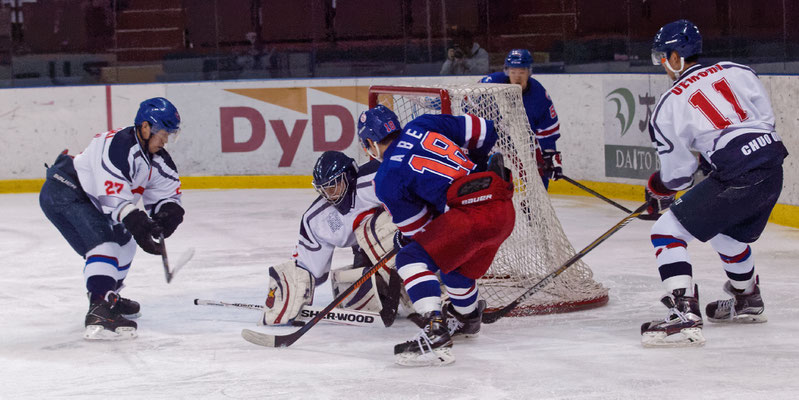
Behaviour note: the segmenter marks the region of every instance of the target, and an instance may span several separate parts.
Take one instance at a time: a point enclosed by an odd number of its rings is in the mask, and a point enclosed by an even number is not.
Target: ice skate
[[[685,296],[686,289],[676,289],[669,295],[664,296],[661,301],[669,310],[668,316],[663,320],[658,320],[644,323],[641,327],[642,343],[643,347],[692,347],[704,345],[705,339],[702,333],[703,322],[698,300],[698,289],[696,286],[693,297]]]
[[[732,298],[725,300],[720,300],[712,302],[706,305],[706,313],[709,321],[719,323],[762,323],[767,322],[767,318],[764,314],[764,304],[762,300],[759,288],[759,277],[756,277],[753,292],[745,295],[743,290],[734,289],[728,280],[724,286],[724,291],[733,296]]]
[[[98,300],[91,303],[85,319],[85,326],[84,339],[91,340],[117,340],[132,339],[137,337],[137,326],[136,322],[126,319],[121,313],[120,298],[115,292],[108,292],[104,299]],[[138,307],[138,303],[134,302]]]
[[[463,338],[470,338],[478,335],[480,331],[482,314],[486,306],[486,302],[480,299],[477,303],[477,308],[471,313],[467,315],[462,315],[455,310],[451,303],[448,302],[444,310],[449,333],[452,339]]]
[[[123,316],[128,319],[132,319],[137,318],[141,316],[140,309],[140,304],[133,300],[119,296],[116,306],[116,308],[119,312]]]
[[[394,347],[395,361],[398,365],[408,366],[434,366],[450,364],[455,361],[452,351],[452,342],[445,319],[440,312],[435,311],[424,315],[425,325],[421,332],[418,333],[414,339],[397,345]]]
[[[119,298],[118,298],[116,306],[117,311],[127,319],[133,319],[137,318],[141,316],[140,308],[140,304],[135,301],[118,295],[119,287],[116,292]],[[91,301],[91,293],[86,293],[89,298]]]

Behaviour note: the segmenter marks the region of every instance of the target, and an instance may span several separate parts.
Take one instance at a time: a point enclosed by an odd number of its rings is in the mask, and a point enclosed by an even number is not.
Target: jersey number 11
[[[722,114],[719,110],[700,89],[689,97],[689,101],[692,106],[700,111],[711,123],[717,129],[723,129],[732,124],[732,122]],[[712,87],[731,105],[741,121],[748,119],[748,114],[741,106],[726,79],[727,78],[723,78],[712,83]]]

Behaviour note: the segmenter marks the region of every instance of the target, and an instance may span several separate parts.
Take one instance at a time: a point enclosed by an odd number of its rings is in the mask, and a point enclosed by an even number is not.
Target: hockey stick
[[[225,307],[231,308],[248,309],[253,310],[262,311],[264,306],[258,304],[238,303],[233,303],[221,301],[214,300],[200,299],[194,299],[193,303],[196,305],[203,305]]]
[[[376,322],[380,317],[379,313],[349,309],[338,308],[328,313],[324,320],[325,321],[337,324],[356,326],[377,326]],[[231,303],[222,301],[201,299],[194,299],[194,305],[204,305],[253,310],[258,311],[263,311],[263,306],[258,304],[236,303]],[[306,306],[302,308],[300,313],[295,320],[296,325],[301,326],[322,311],[322,307]]]
[[[596,239],[582,250],[574,255],[557,269],[545,277],[508,305],[496,311],[487,311],[483,313],[482,322],[489,324],[495,322],[506,315],[524,301],[552,282],[559,275],[608,238],[613,234],[625,226],[631,221],[639,216],[648,207],[648,203],[644,203],[615,225]]]
[[[630,210],[618,203],[589,188],[576,181],[572,179],[567,176],[563,175],[561,178],[575,186],[589,193],[606,202],[627,213],[632,213],[632,210]]]
[[[402,280],[396,269],[391,269],[390,274],[389,281],[383,289],[383,293],[387,295],[381,298],[382,307],[379,314],[385,326],[386,327],[390,327],[395,321],[397,314],[403,286]],[[378,282],[378,293],[380,293],[381,289]],[[377,281],[380,282],[379,278]]]
[[[381,268],[383,268],[398,251],[398,248],[393,248],[377,263],[365,272],[363,276],[356,281],[349,287],[338,295],[330,304],[325,307],[301,328],[291,334],[283,335],[272,335],[258,332],[248,329],[242,329],[241,336],[246,340],[254,344],[269,347],[287,347],[294,343],[316,324],[323,319],[339,304],[344,301],[346,297],[356,290]]]
[[[599,193],[576,181],[572,179],[567,176],[563,175],[561,178],[583,190],[606,202],[623,211],[627,213],[632,213],[632,211],[620,204],[606,197]],[[648,220],[657,220],[661,214],[645,214],[641,213],[638,217],[639,219]]]
[[[193,256],[195,251],[193,247],[188,249],[184,254],[182,254],[175,265],[174,269],[170,269],[169,260],[167,253],[164,236],[161,234],[159,243],[161,247],[162,262],[163,264],[166,281],[169,284],[173,278],[176,273],[186,264],[190,261]]]

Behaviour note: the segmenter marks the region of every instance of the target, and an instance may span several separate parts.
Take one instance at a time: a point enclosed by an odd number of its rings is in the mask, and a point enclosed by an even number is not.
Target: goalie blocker
[[[291,325],[301,312],[304,306],[312,304],[316,281],[310,272],[298,266],[294,259],[269,268],[270,281],[263,314],[258,325]],[[393,257],[391,260],[356,291],[346,298],[338,307],[380,313],[386,326],[390,326],[396,315],[400,300],[406,308],[411,307],[407,295],[403,295],[401,280],[397,274]],[[334,297],[362,277],[364,272],[378,261],[393,248],[392,239],[396,228],[387,213],[379,212],[366,218],[356,230],[356,237],[359,244],[368,257],[371,264],[350,265],[331,273],[331,283]]]

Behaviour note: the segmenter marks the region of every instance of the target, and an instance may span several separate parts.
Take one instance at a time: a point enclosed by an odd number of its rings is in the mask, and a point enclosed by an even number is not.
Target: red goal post
[[[463,85],[445,85],[430,87],[392,86],[372,86],[369,91],[369,108],[382,104],[394,111],[403,125],[422,114],[449,114],[456,115],[471,114],[494,121],[500,137],[494,150],[502,152],[506,159],[506,166],[513,171],[515,191],[513,200],[517,215],[514,231],[500,249],[489,271],[478,282],[481,297],[487,301],[489,310],[500,308],[510,303],[573,255],[575,251],[566,237],[539,176],[534,154],[535,144],[521,97],[521,88],[517,85],[475,83]],[[508,315],[514,316],[566,312],[598,307],[608,303],[608,289],[593,280],[592,271],[585,262],[579,261]]]

